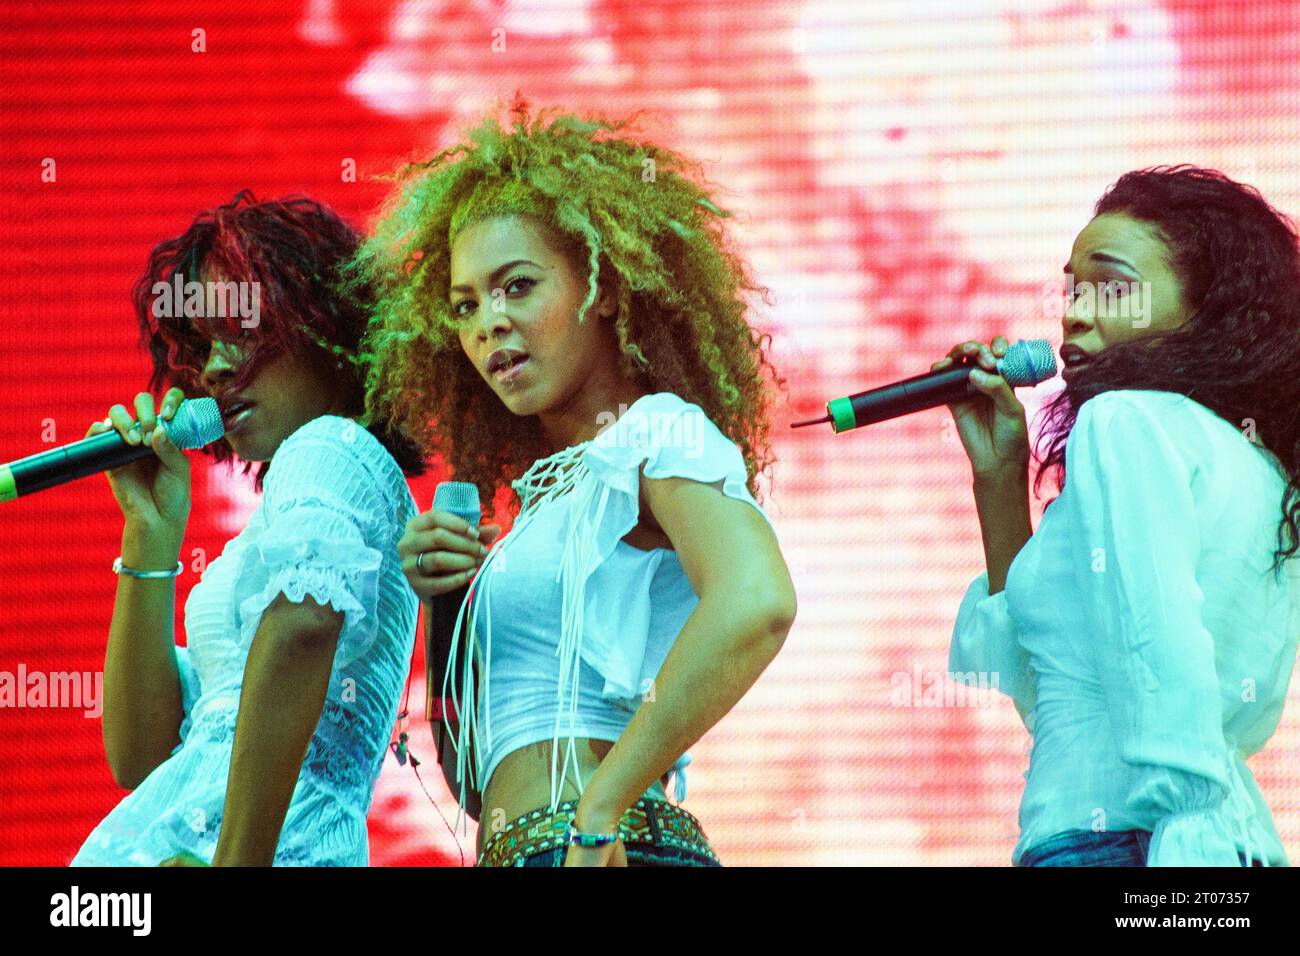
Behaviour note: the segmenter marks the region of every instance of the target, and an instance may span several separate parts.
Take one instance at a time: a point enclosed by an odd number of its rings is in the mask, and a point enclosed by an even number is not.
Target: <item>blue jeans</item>
[[[1128,830],[1109,832],[1096,832],[1080,830],[1057,835],[1028,848],[1019,859],[1018,867],[1145,867],[1152,833],[1144,830]],[[1254,866],[1264,866],[1257,856],[1252,862]],[[1239,854],[1243,865],[1245,861],[1244,854]]]
[[[650,844],[634,844],[625,847],[626,858],[629,867],[721,867],[721,863],[689,850]],[[526,867],[562,867],[567,848],[561,847],[539,852],[528,857],[522,865]]]

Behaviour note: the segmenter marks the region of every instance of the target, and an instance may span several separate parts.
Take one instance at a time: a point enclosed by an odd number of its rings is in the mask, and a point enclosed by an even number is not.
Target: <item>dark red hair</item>
[[[353,287],[345,295],[338,287],[339,269],[356,251],[361,237],[330,208],[301,195],[260,202],[246,189],[228,203],[200,213],[182,235],[159,243],[151,252],[144,274],[136,281],[132,297],[143,340],[152,358],[151,389],[173,384],[192,398],[208,394],[200,379],[213,340],[239,344],[247,355],[225,390],[235,394],[249,385],[268,364],[288,354],[328,370],[337,381],[348,412],[359,415],[364,411],[364,370],[357,352],[368,318],[368,290]],[[155,309],[157,283],[170,285],[178,272],[184,281],[256,283],[260,293],[258,323],[247,329],[240,314],[186,317],[178,302],[168,309]],[[369,427],[409,475],[419,473],[423,466],[416,448],[389,424]],[[231,460],[233,451],[224,439],[206,449],[219,461]],[[259,489],[269,464],[262,463],[255,478]]]

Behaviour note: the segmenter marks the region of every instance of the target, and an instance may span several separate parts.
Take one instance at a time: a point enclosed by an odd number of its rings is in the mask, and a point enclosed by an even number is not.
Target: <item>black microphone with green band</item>
[[[948,368],[930,372],[864,392],[830,401],[827,405],[827,415],[821,418],[792,424],[794,428],[830,421],[835,434],[922,410],[965,400],[979,393],[969,381],[971,372],[979,367],[973,360]],[[1044,338],[1014,342],[996,363],[997,371],[1012,387],[1033,386],[1055,375],[1058,370],[1055,355],[1050,342]]]
[[[103,471],[155,454],[148,444],[130,445],[117,430],[113,429],[55,449],[37,454],[0,466],[0,503]],[[182,449],[200,448],[224,436],[224,425],[216,399],[205,397],[181,402],[170,421],[158,420],[173,445]]]

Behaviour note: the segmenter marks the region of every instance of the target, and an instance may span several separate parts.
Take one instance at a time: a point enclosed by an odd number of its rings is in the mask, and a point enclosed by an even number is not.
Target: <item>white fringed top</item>
[[[503,757],[521,747],[547,739],[552,741],[551,806],[556,807],[567,773],[577,774],[575,738],[617,741],[643,700],[653,700],[654,678],[697,600],[674,549],[641,550],[622,540],[638,523],[641,473],[652,479],[675,477],[719,484],[723,493],[762,509],[747,490],[745,461],[738,447],[696,406],[669,392],[643,396],[595,438],[536,461],[513,486],[523,505],[513,529],[488,553],[461,608],[455,632],[469,613],[468,656],[454,643],[443,691],[463,716],[457,748],[459,776],[465,781],[469,741],[478,757],[470,779],[485,786]],[[674,765],[676,800],[685,799],[684,754]],[[470,660],[476,660],[482,684],[476,700]]]

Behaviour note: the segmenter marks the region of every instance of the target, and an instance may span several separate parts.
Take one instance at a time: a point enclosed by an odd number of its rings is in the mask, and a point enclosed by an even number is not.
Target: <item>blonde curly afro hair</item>
[[[634,119],[610,120],[545,110],[530,119],[527,105],[517,97],[511,109],[515,121],[508,130],[491,115],[458,143],[424,162],[405,165],[392,177],[400,183],[348,270],[353,285],[370,285],[375,303],[366,340],[368,414],[395,418],[427,455],[440,455],[459,480],[476,482],[489,515],[497,494],[533,462],[551,452],[536,416],[516,416],[501,402],[463,353],[449,299],[451,245],[467,226],[500,215],[530,216],[588,278],[588,295],[578,314],[585,315],[596,298],[598,277],[619,304],[614,321],[624,377],[649,393],[669,391],[696,405],[740,448],[746,463],[749,490],[757,496],[756,476],[774,463],[769,443],[771,387],[786,385],[769,361],[770,335],[757,333],[747,320],[747,293],[765,293],[724,232],[722,220],[730,215],[710,199],[698,166],[679,153],[635,139]]]

